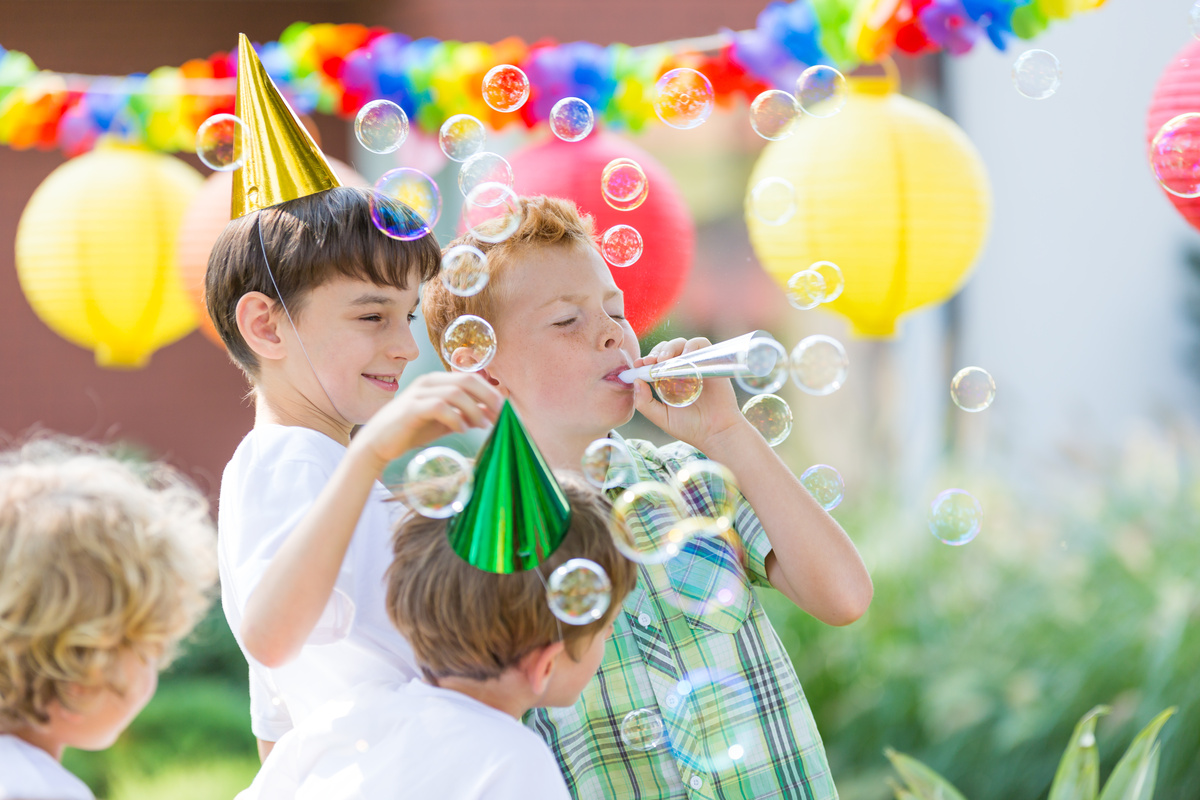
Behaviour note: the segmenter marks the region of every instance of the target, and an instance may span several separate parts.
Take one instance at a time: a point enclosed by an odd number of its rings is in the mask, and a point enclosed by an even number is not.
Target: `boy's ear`
[[[491,385],[499,389],[507,396],[507,391],[496,377],[486,368],[483,368],[476,373]]]
[[[537,649],[527,654],[521,661],[518,666],[528,681],[531,690],[535,696],[540,697],[546,693],[559,655],[565,652],[564,642],[558,641]]]
[[[240,333],[251,350],[259,357],[271,360],[277,360],[285,355],[285,347],[277,329],[278,317],[275,311],[277,304],[266,295],[260,292],[248,292],[239,299],[235,311],[236,323]]]

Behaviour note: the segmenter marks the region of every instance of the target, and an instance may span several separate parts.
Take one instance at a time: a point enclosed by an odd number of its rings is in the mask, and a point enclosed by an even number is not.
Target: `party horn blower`
[[[706,378],[733,377],[739,375],[765,376],[773,371],[781,359],[786,360],[787,354],[785,348],[766,331],[758,330],[654,364],[623,371],[618,376],[623,382],[630,383],[638,379],[650,382],[673,377],[695,377]]]

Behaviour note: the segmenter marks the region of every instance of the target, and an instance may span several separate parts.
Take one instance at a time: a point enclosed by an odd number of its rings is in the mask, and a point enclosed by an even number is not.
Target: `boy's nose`
[[[414,361],[419,355],[419,347],[415,339],[410,330],[404,330],[397,336],[390,349],[389,355],[393,358],[400,359],[407,361]]]

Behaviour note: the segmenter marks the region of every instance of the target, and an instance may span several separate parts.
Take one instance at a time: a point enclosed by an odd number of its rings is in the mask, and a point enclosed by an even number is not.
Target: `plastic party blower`
[[[774,370],[781,359],[787,359],[785,348],[766,331],[757,330],[734,338],[654,364],[627,370],[619,374],[619,379],[629,384],[638,379],[652,381],[666,378],[697,376],[702,378],[731,377],[739,375],[765,376]]]

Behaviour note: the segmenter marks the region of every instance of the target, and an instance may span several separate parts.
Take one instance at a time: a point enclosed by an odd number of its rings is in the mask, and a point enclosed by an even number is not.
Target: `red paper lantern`
[[[607,134],[593,134],[580,142],[570,143],[555,139],[516,152],[510,159],[514,174],[514,188],[520,195],[544,195],[570,199],[584,212],[594,216],[597,237],[613,225],[628,224],[641,234],[644,245],[640,260],[628,267],[610,269],[619,288],[624,292],[626,316],[639,337],[648,331],[669,312],[681,293],[691,267],[695,236],[694,226],[679,189],[667,171],[645,151],[626,141]],[[630,211],[616,211],[603,200],[600,186],[602,170],[611,160],[624,157],[637,161],[647,176],[649,187],[647,199],[637,208]]]
[[[204,284],[210,251],[230,219],[230,201],[232,190],[232,172],[215,172],[207,178],[186,209],[178,238],[177,252],[180,274],[185,291],[195,307],[200,330],[209,339],[219,345],[223,345],[208,315],[204,297]],[[367,187],[367,181],[347,165],[333,158],[329,158],[332,167],[344,186]]]
[[[1147,117],[1146,140],[1148,152],[1150,142],[1165,123],[1180,114],[1200,112],[1200,41],[1193,40],[1176,54],[1161,76],[1154,90]],[[1168,199],[1193,227],[1200,229],[1200,198],[1181,198],[1163,190]],[[1147,169],[1149,164],[1147,155]]]

